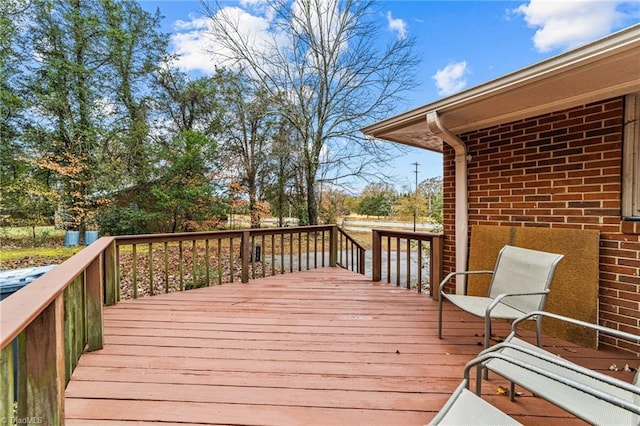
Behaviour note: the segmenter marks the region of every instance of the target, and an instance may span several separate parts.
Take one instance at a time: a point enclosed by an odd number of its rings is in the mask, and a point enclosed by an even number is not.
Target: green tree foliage
[[[423,181],[418,186],[418,190],[419,192],[425,200],[427,214],[433,223],[443,225],[443,188],[442,177],[434,177]]]
[[[177,232],[212,229],[218,227],[228,208],[225,203],[217,198],[214,193],[215,188],[210,181],[208,164],[215,153],[215,144],[206,136],[196,131],[184,131],[179,134],[163,152],[163,173],[153,181],[134,186],[113,196],[114,203],[101,210],[97,220],[103,232],[111,234],[132,234],[156,232]]]
[[[167,156],[167,163],[165,175],[151,186],[151,198],[155,200],[154,205],[158,222],[170,224],[170,232],[193,230],[202,226],[211,216],[211,209],[213,202],[213,194],[208,175],[207,158],[211,158],[213,145],[209,138],[199,133],[191,131],[184,131],[176,138],[172,146],[171,155]]]
[[[395,214],[395,206],[398,196],[396,191],[390,184],[381,182],[382,183],[370,183],[363,189],[357,209],[358,214],[370,216],[389,216]]]
[[[127,175],[136,184],[145,182],[151,177],[153,162],[148,160],[152,158],[153,148],[149,135],[150,129],[149,114],[154,102],[150,89],[159,70],[159,65],[165,61],[168,42],[168,36],[159,32],[161,17],[159,11],[152,15],[144,11],[137,2],[129,1],[102,0],[102,13],[105,24],[105,40],[109,66],[107,72],[111,86],[110,93],[113,116],[108,131],[110,145],[120,144],[119,161]]]
[[[163,68],[158,72],[154,91],[158,117],[165,119],[165,124],[161,126],[161,130],[174,134],[184,131],[198,131],[206,135],[214,135],[220,131],[220,120],[219,115],[220,109],[218,91],[219,78],[213,77],[199,77],[191,80],[185,73],[173,68]]]

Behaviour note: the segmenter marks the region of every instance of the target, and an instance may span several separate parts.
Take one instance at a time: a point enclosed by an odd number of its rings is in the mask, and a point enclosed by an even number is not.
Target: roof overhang
[[[451,133],[459,134],[554,111],[640,91],[640,24],[626,29],[574,50],[565,53],[478,86],[366,127],[362,131],[369,136],[442,153],[443,142],[428,129],[426,115],[435,111],[443,124]]]

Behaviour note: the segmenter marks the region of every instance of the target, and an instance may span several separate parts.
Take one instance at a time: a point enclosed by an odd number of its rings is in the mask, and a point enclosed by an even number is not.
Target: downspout
[[[467,154],[466,145],[456,136],[447,130],[442,124],[439,118],[437,111],[431,111],[427,113],[427,125],[432,134],[441,139],[455,150],[455,242],[456,264],[456,271],[466,271],[467,267],[468,247],[468,199],[467,166]],[[465,294],[466,286],[466,276],[462,275],[456,278],[456,294]]]

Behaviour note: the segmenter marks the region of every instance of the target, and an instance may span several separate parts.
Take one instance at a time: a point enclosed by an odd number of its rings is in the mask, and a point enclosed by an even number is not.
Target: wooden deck
[[[482,322],[447,305],[444,341],[437,338],[437,304],[426,296],[387,284],[373,283],[363,276],[334,267],[253,280],[248,284],[231,284],[128,301],[105,309],[105,349],[83,355],[66,391],[66,425],[146,424],[210,424],[419,425],[430,421],[460,381],[464,364],[480,351]],[[525,424],[581,424],[577,419],[526,392],[512,404],[506,396],[492,395],[499,385],[507,386],[507,382],[494,376],[483,389],[489,400]],[[614,352],[585,350],[547,337],[543,343],[562,356],[605,371],[614,363],[622,368],[627,363],[637,368],[638,360]],[[631,380],[632,373],[619,373],[620,377]],[[505,336],[506,324],[495,331]]]

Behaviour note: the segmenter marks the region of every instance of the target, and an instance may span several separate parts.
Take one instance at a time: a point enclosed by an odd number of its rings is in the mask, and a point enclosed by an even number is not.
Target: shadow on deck
[[[67,425],[138,424],[157,422],[164,424],[221,424],[418,425],[430,421],[460,381],[464,364],[481,350],[482,322],[446,304],[444,340],[437,339],[437,304],[428,297],[387,284],[374,283],[367,277],[338,268],[326,268],[253,280],[248,284],[231,284],[120,302],[105,309],[105,349],[83,355],[66,390],[65,416]],[[512,404],[506,396],[492,395],[500,385],[508,387],[508,382],[495,376],[484,385],[485,398],[524,424],[582,424],[579,420],[526,392]],[[612,364],[638,363],[631,355],[580,348],[553,338],[544,338],[544,345],[563,357],[606,372]],[[498,335],[507,335],[509,326],[497,323],[494,328]],[[631,381],[632,373],[617,372],[618,377]]]

